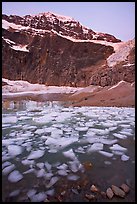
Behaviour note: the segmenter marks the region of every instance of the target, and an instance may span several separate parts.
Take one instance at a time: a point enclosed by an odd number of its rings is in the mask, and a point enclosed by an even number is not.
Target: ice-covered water
[[[3,199],[12,196],[20,197],[21,192],[26,192],[26,194],[31,201],[44,201],[49,194],[54,195],[56,185],[61,178],[65,178],[69,181],[76,181],[80,179],[80,174],[86,174],[86,170],[84,164],[87,161],[92,163],[94,168],[91,173],[97,178],[102,175],[102,179],[106,180],[107,176],[111,179],[112,172],[117,173],[123,169],[123,176],[120,180],[128,178],[134,179],[134,160],[135,124],[135,108],[101,107],[64,107],[58,102],[48,102],[20,101],[13,102],[7,107],[3,106],[2,115],[2,169]],[[106,169],[111,168],[111,173],[106,174]],[[45,185],[42,189],[41,185]],[[42,180],[41,184],[37,185]]]

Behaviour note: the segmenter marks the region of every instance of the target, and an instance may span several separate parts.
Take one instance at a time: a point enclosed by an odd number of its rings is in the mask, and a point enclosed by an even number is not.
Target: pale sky
[[[132,40],[135,36],[135,2],[128,2],[2,2],[2,14],[11,15],[17,15],[21,16],[34,14],[38,14],[44,12],[52,12],[58,14],[72,17],[83,25],[97,32],[102,32],[107,33],[113,35],[117,38],[121,39],[123,41]]]

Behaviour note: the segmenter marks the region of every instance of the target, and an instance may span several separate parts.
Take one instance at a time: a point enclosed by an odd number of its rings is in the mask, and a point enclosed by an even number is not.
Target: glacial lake
[[[68,188],[76,183],[82,186],[86,185],[85,181],[90,184],[94,184],[104,191],[113,184],[119,186],[123,183],[127,182],[131,189],[129,196],[132,201],[134,201],[135,191],[135,108],[99,107],[65,107],[59,102],[45,102],[27,101],[22,101],[2,102],[2,199],[5,203],[7,201],[22,202],[42,202],[47,199],[53,201],[65,188],[68,184]],[[65,201],[83,201],[76,191],[72,191],[73,196],[67,197]]]

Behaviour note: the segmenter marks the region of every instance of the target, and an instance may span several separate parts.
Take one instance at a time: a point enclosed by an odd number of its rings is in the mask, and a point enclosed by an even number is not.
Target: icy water
[[[103,192],[113,184],[119,186],[125,182],[130,186],[130,190],[127,201],[135,201],[135,195],[134,191],[135,185],[135,108],[99,107],[65,107],[59,102],[45,102],[23,101],[14,102],[12,101],[8,103],[3,102],[2,119],[2,198],[4,202],[8,201],[21,202],[41,202],[47,199],[51,201],[59,201],[55,199],[62,193],[66,191],[66,196],[63,201],[78,202],[84,201],[84,193],[88,192],[88,188],[93,184],[97,185]],[[81,186],[81,195],[75,188],[75,184]]]

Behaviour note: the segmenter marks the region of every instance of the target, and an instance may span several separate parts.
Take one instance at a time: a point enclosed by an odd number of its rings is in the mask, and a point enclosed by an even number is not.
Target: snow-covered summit
[[[45,13],[41,13],[34,15],[26,15],[22,17],[14,15],[9,15],[11,16],[4,15],[2,16],[3,22],[3,29],[9,29],[9,22],[11,28],[15,29],[25,30],[25,32],[31,32],[28,30],[32,29],[31,30],[32,35],[37,34],[35,35],[39,35],[39,31],[37,30],[50,31],[50,32],[54,31],[62,36],[72,37],[73,39],[86,40],[103,40],[116,43],[116,42],[120,42],[122,40],[117,39],[112,35],[104,33],[98,33],[89,28],[86,27],[72,17],[60,15],[61,14],[57,14],[50,12],[43,12]]]
[[[67,16],[62,15],[51,12],[43,12],[45,13],[41,13],[29,16],[33,18],[34,17],[40,17],[44,16],[50,20],[52,21],[52,20],[57,18],[59,20],[64,22],[67,21],[75,21],[74,18]]]

